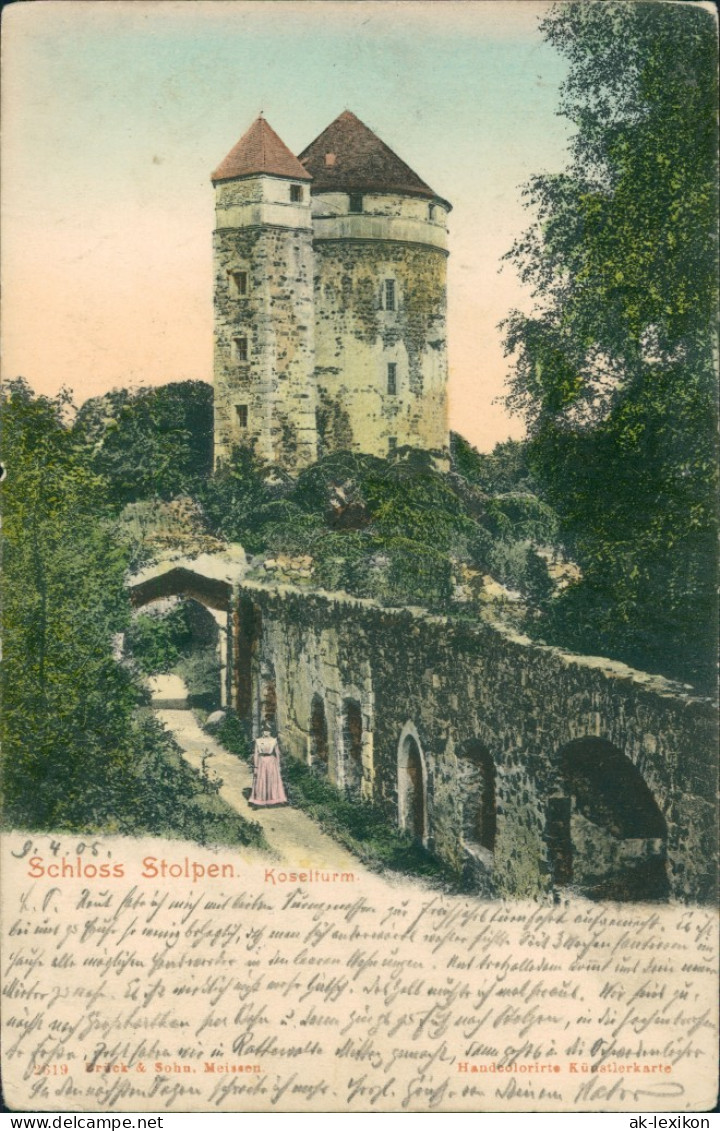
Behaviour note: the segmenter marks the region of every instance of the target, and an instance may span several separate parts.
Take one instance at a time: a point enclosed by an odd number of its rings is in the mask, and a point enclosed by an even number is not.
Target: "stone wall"
[[[214,356],[215,412],[215,460],[226,458],[235,444],[254,444],[261,458],[295,470],[317,459],[316,426],[313,284],[314,267],[309,193],[303,203],[289,201],[290,182],[264,177],[218,186],[218,228],[214,236],[215,351]],[[242,276],[242,291],[236,284]]]
[[[351,213],[348,193],[310,194],[307,184],[269,175],[259,174],[216,185],[216,229],[214,237],[215,364],[215,461],[226,458],[235,444],[252,445],[264,460],[297,471],[327,452],[349,449],[384,456],[405,445],[443,453],[448,449],[446,312],[447,204],[398,194],[363,193],[361,211]]]
[[[446,255],[443,251],[428,247],[380,241],[316,240],[315,318],[316,368],[319,405],[343,411],[348,425],[344,446],[385,457],[394,446],[408,445],[438,451],[447,449]],[[394,285],[394,309],[387,309],[385,290],[388,280]],[[332,450],[335,440],[325,429],[324,450]],[[394,367],[395,391],[389,388],[388,365]]]
[[[567,654],[536,644],[490,624],[453,622],[415,610],[392,610],[342,595],[315,594],[243,581],[236,622],[255,626],[237,648],[237,663],[248,675],[243,705],[258,726],[268,680],[272,679],[280,741],[287,753],[309,763],[316,741],[318,702],[323,703],[329,758],[321,770],[342,788],[351,786],[451,865],[473,876],[481,891],[522,897],[573,884],[588,896],[710,900],[715,892],[717,751],[714,706],[664,679],[636,672],[618,663]],[[587,799],[598,789],[592,773],[601,772],[601,796],[593,808]],[[353,731],[358,715],[363,725],[358,747]]]

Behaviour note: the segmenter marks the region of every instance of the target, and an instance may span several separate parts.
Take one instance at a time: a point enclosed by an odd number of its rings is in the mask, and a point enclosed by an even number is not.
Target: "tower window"
[[[386,279],[384,286],[384,306],[387,311],[394,311],[396,308],[396,298],[395,279]]]
[[[391,361],[387,366],[387,391],[389,395],[397,395],[397,363]]]
[[[363,209],[363,194],[351,193],[349,196],[349,213],[362,213]]]
[[[248,275],[247,271],[241,270],[232,270],[229,274],[236,295],[240,297],[246,296],[248,292]]]
[[[303,199],[303,189],[301,185],[293,184],[290,187],[290,198],[291,202],[301,202]]]
[[[242,336],[234,338],[235,354],[235,359],[239,362],[247,362],[249,357],[248,344],[248,340],[246,336]]]
[[[246,429],[248,425],[248,406],[245,404],[235,405],[237,422],[239,428]]]
[[[429,217],[431,221],[435,220],[436,208],[435,204],[430,203],[428,211]]]

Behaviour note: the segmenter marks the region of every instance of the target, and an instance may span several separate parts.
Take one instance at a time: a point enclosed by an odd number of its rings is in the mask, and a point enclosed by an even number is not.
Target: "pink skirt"
[[[287,804],[287,798],[280,773],[279,760],[275,754],[264,755],[258,754],[257,759],[252,791],[249,800],[250,804],[261,806],[267,806]]]

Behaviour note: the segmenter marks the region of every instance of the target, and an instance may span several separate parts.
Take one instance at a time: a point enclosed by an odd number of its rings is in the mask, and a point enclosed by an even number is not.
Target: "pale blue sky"
[[[567,127],[555,114],[564,64],[542,40],[535,25],[548,5],[534,0],[331,2],[320,0],[108,2],[57,0],[11,6],[4,14],[4,375],[22,374],[42,392],[70,384],[78,400],[115,385],[211,377],[213,194],[208,175],[261,110],[292,151],[299,152],[346,107],[358,115],[455,209],[450,217],[449,318],[451,374],[451,424],[484,449],[522,428],[492,402],[503,391],[504,363],[496,324],[522,296],[511,268],[498,275],[499,259],[528,221],[519,200],[519,186],[532,174],[562,167]]]

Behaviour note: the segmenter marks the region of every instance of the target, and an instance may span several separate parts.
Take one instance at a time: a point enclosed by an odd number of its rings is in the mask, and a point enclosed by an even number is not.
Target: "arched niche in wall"
[[[328,730],[324,701],[320,695],[316,693],[312,696],[309,731],[310,735],[309,762],[312,768],[321,775],[326,776],[328,772],[329,751]]]
[[[570,885],[585,897],[620,901],[659,901],[667,898],[669,889],[666,867],[667,826],[652,793],[639,770],[616,746],[600,738],[586,737],[571,742],[560,750],[559,759],[563,793],[550,799],[546,836],[554,880],[557,886]]]
[[[427,771],[424,754],[416,728],[411,722],[403,728],[397,748],[398,799],[398,821],[400,828],[406,831],[423,844],[427,844],[428,836],[427,795]]]
[[[353,796],[360,796],[363,776],[362,751],[363,731],[362,711],[360,703],[354,699],[345,699],[343,703],[341,723],[342,783],[347,793]]]
[[[496,773],[494,760],[485,746],[476,738],[460,746],[457,753],[461,796],[463,841],[468,848],[490,854],[494,853],[497,825],[496,790]]]

